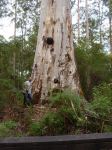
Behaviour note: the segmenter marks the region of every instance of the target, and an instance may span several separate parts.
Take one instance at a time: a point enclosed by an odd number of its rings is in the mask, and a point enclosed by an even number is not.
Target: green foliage
[[[76,49],[76,55],[78,70],[79,72],[82,89],[87,100],[92,98],[92,89],[96,86],[102,83],[102,82],[111,83],[112,79],[112,60],[111,55],[106,54],[108,53],[103,52],[103,49],[101,45],[97,43],[93,42],[91,44],[90,42],[88,46],[84,43],[86,42],[85,39],[82,39],[79,43]]]
[[[109,100],[108,97],[100,96],[101,97],[97,97],[92,103],[92,109],[94,109],[98,114],[101,118],[107,117],[107,115],[111,112],[112,106],[110,105],[112,105]]]
[[[72,92],[68,90],[65,90],[65,91],[57,93],[50,97],[50,101],[51,111],[53,109],[53,110],[53,113],[52,111],[48,113],[42,118],[39,122],[31,124],[30,129],[30,134],[33,135],[52,135],[67,134],[71,132],[74,132],[74,129],[77,128],[79,121],[81,124],[81,119],[83,119],[83,117],[82,113],[84,103],[82,99],[78,96]],[[55,107],[55,109],[54,110],[53,108]]]
[[[21,92],[16,89],[13,82],[11,81],[13,80],[0,79],[1,84],[0,85],[0,111],[1,111],[3,110],[5,106],[9,105],[12,106],[10,105],[15,106],[13,105],[17,106],[15,105],[21,105],[22,103],[23,97]]]
[[[42,125],[40,122],[32,122],[34,123],[30,124],[29,130],[29,134],[34,136],[38,135],[38,136],[42,135],[43,126]]]
[[[16,131],[17,123],[13,121],[9,120],[11,121],[8,121],[0,123],[0,137],[5,137],[12,136],[16,135]]]
[[[52,106],[57,104],[59,107],[59,103],[61,105],[65,104],[63,105],[70,105],[72,101],[74,104],[75,106],[76,104],[77,109],[79,109],[82,101],[81,97],[74,93],[68,89],[66,89],[62,92],[54,93],[53,92],[49,99],[51,103]]]
[[[64,130],[64,118],[58,113],[53,112],[55,113],[53,113],[51,112],[49,113],[43,118],[42,123],[46,126],[43,126],[47,128],[43,128],[46,130],[44,130],[44,134],[48,135],[47,134],[55,135],[56,133],[56,135],[60,133],[61,134],[63,134]]]
[[[111,118],[112,108],[112,89],[111,85],[105,84],[103,84],[95,88],[93,92],[94,98],[92,102],[91,103],[92,108],[90,109],[92,109],[98,114],[101,119],[107,119],[107,115],[108,117],[110,116]]]
[[[10,39],[10,41],[9,42],[4,39],[4,37],[0,36],[0,84],[0,110],[5,108],[3,107],[10,104],[17,105],[23,101],[23,96],[21,91],[23,90],[23,83],[28,74],[31,72],[31,67],[33,63],[34,52],[36,45],[36,38],[37,32],[32,32],[32,35],[31,33],[26,41],[24,38],[24,43],[23,42],[23,38],[21,37],[16,37],[16,39]],[[13,55],[14,51],[16,55],[15,73],[14,74],[13,65]],[[34,31],[36,30],[34,27]],[[24,44],[24,46],[22,45]]]
[[[95,99],[96,98],[102,96],[102,95],[106,97],[111,101],[112,101],[112,84],[109,84],[103,83],[93,89],[93,94]]]
[[[94,88],[93,93],[93,100],[90,102],[85,101],[84,99],[71,92],[68,90],[62,91],[64,92],[59,92],[54,94],[50,97],[50,101],[51,111],[44,116],[39,122],[34,122],[30,125],[29,134],[30,135],[51,135],[70,134],[88,133],[101,132],[111,132],[112,130],[112,116],[111,118],[112,110],[112,89],[111,85],[104,83]]]
[[[92,115],[89,115],[87,122],[88,120],[88,126],[89,130],[91,130],[93,132],[103,132],[110,131],[112,126],[112,116],[111,118],[112,110],[112,89],[111,85],[105,83],[98,86],[99,87],[94,88],[93,95],[94,95],[93,97],[93,101],[87,105],[89,105],[88,109],[95,113],[92,113]]]
[[[74,115],[73,117],[72,115],[73,118],[77,120],[77,119],[81,117],[82,113],[81,115],[82,112],[81,112],[84,106],[84,102],[85,100],[80,96],[67,89],[68,90],[64,90],[64,91],[51,96],[50,98],[51,106],[54,107],[54,106],[59,108],[64,111],[64,110],[68,111],[66,110],[72,110],[72,111]]]
[[[112,133],[112,125],[104,125],[104,130],[103,128],[104,132],[109,133],[107,132]]]
[[[50,112],[48,113],[44,116],[40,122],[32,123],[30,127],[30,135],[55,135],[62,134],[66,133],[67,128],[66,130],[64,123],[65,121],[63,116],[59,114],[61,113],[57,112]]]

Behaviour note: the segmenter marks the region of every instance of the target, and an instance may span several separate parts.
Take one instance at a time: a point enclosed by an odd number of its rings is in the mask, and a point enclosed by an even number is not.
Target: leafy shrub
[[[104,130],[103,128],[104,132],[110,132],[108,133],[112,132],[112,125],[104,125]]]
[[[95,88],[94,87],[93,93],[94,97],[92,102],[90,103],[89,104],[89,109],[94,112],[94,115],[89,116],[88,120],[88,124],[89,128],[92,132],[96,131],[97,132],[102,132],[107,131],[108,126],[110,130],[112,122],[112,120],[111,113],[112,115],[112,89],[111,85],[105,83],[100,85]]]
[[[36,123],[32,123],[30,127],[30,134],[33,135],[52,135],[63,134],[65,132],[64,125],[64,119],[63,117],[58,114],[60,113],[54,113],[50,112],[44,116],[41,121]]]
[[[103,95],[103,96],[108,97],[112,102],[112,85],[111,84],[103,83],[93,89],[93,93],[94,99]]]
[[[67,119],[68,118],[71,123],[73,122],[72,126],[74,126],[76,131],[81,129],[84,133],[97,132],[111,131],[112,117],[111,118],[112,110],[112,88],[111,84],[108,84],[104,83],[94,88],[93,93],[93,100],[91,100],[91,102],[84,101],[82,98],[76,95],[75,95],[69,91],[65,91],[62,93],[57,93],[58,96],[55,97],[55,96],[51,98],[51,103],[58,108],[58,112],[64,117],[65,115]],[[58,105],[61,100],[61,106]],[[68,122],[64,123],[67,124],[67,123]],[[69,123],[68,126],[70,125]]]
[[[95,42],[89,43],[90,45],[88,46],[84,43],[86,43],[85,39],[81,39],[78,44],[76,48],[75,47],[76,52],[75,55],[76,53],[77,66],[80,78],[81,84],[82,90],[83,88],[84,96],[85,96],[87,100],[91,100],[92,96],[92,91],[94,87],[99,85],[103,82],[110,83],[112,80],[112,60],[111,55],[108,54],[104,52],[101,44]]]
[[[95,88],[94,89],[93,93],[94,97],[93,101],[91,103],[91,108],[98,114],[100,118],[106,119],[108,115],[109,116],[110,116],[112,112],[112,87],[110,85],[103,83],[105,84],[102,84],[99,86]]]
[[[0,123],[0,137],[5,137],[12,136],[16,135],[14,134],[18,132],[14,132],[17,130],[15,130],[17,126],[17,123],[13,121],[9,120],[11,121],[8,121]]]
[[[107,118],[107,114],[108,116],[110,114],[112,110],[112,106],[111,102],[110,102],[108,97],[101,96],[96,98],[92,101],[94,102],[91,102],[91,109],[92,109],[100,116],[98,117],[105,119],[103,118]]]
[[[65,110],[72,109],[74,116],[78,119],[80,116],[81,118],[83,107],[84,109],[85,102],[84,98],[83,98],[80,96],[67,89],[66,90],[62,91],[64,92],[58,93],[57,94],[52,96],[51,98],[50,96],[51,106],[55,106],[56,108],[56,105],[58,109],[62,107],[63,108],[65,108]]]
[[[15,106],[23,104],[22,103],[22,101],[23,97],[20,91],[15,88],[14,85],[13,81],[8,79],[0,79],[1,84],[0,85],[0,111],[2,111],[6,105],[14,105],[12,106],[16,105]]]
[[[57,93],[54,95],[53,95],[49,98],[50,100],[51,106],[57,107],[55,106],[59,107],[63,105],[66,106],[70,106],[72,102],[74,104],[78,111],[80,109],[82,104],[83,104],[83,99],[78,95],[67,89],[62,92]]]
[[[82,123],[84,118],[83,115],[83,108],[84,103],[83,99],[78,96],[72,92],[68,90],[65,90],[65,91],[57,93],[56,93],[50,97],[50,105],[52,110],[52,107],[55,107],[56,111],[54,112],[50,112],[45,115],[40,122],[34,123],[31,124],[30,129],[30,134],[33,135],[54,135],[63,134],[67,134],[74,131],[77,127],[79,122]]]
[[[29,130],[29,134],[34,136],[38,135],[38,136],[42,135],[43,127],[43,125],[39,122],[34,122],[30,124]]]

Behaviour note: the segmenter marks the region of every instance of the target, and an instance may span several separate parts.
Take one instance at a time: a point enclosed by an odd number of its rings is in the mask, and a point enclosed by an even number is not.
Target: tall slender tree
[[[89,40],[89,22],[88,9],[88,0],[85,0],[85,7],[86,19],[86,39]]]
[[[102,23],[101,10],[101,0],[99,0],[99,4],[98,2],[99,8],[99,31],[100,37],[99,35],[100,39],[100,43],[102,44],[102,35],[101,31],[102,33],[101,25],[102,27]]]
[[[102,0],[107,7],[108,7],[109,11],[108,11],[109,25],[109,36],[110,50],[111,54],[112,52],[112,0]]]
[[[80,0],[78,0],[78,41],[80,38]]]
[[[17,1],[15,0],[14,5],[14,41],[16,41],[16,29],[17,15]],[[14,76],[15,78],[16,68],[16,53],[14,49],[13,56],[13,70]]]
[[[109,30],[110,44],[110,51],[112,54],[112,0],[109,0]]]

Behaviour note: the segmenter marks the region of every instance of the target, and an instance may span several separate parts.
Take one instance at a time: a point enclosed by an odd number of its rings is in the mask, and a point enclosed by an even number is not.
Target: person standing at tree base
[[[30,76],[29,79],[29,80],[24,82],[24,89],[23,87],[24,91],[23,89],[24,101],[24,105],[31,105],[32,103],[32,91],[31,93],[32,85],[32,81]]]

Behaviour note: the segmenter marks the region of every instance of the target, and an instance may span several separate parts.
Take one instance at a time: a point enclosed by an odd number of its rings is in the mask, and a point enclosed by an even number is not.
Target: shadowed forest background
[[[54,94],[49,97],[49,103],[42,107],[35,105],[30,107],[24,108],[23,103],[23,96],[22,92],[23,88],[23,84],[31,74],[35,51],[36,49],[38,29],[39,25],[40,7],[40,2],[37,0],[14,0],[16,1],[0,0],[0,18],[10,18],[14,25],[14,35],[7,40],[0,34],[0,137],[6,136],[39,135],[48,135],[71,134],[89,133],[98,132],[112,132],[112,62],[112,0],[91,0],[93,1],[85,0],[71,0],[71,7],[73,18],[74,49],[82,91],[80,97],[68,90]]]

